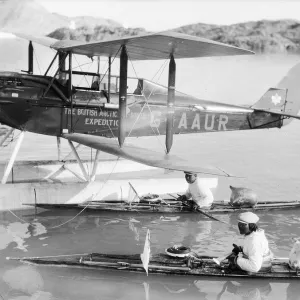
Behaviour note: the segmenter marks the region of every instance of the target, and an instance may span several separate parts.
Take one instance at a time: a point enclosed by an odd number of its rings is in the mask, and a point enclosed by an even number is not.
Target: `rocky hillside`
[[[277,53],[292,52],[290,53],[300,52],[300,23],[293,20],[289,20],[271,21],[263,20],[261,21],[235,24],[228,26],[220,26],[200,23],[185,26],[174,29],[174,31],[206,38],[251,50],[257,53]],[[121,27],[113,28],[105,26],[99,26],[93,29],[89,27],[83,27],[73,30],[66,28],[59,28],[48,36],[59,39],[71,39],[85,41],[92,41],[101,40],[109,38],[117,38],[125,36],[131,36],[146,33],[143,28],[127,29]]]
[[[250,22],[234,24],[229,26],[220,26],[204,24],[200,23],[181,27],[174,30],[179,32],[206,38],[251,50],[256,52],[267,53],[273,52],[277,53],[288,52],[300,52],[300,22],[293,20],[281,20],[275,21],[261,20],[263,21]]]
[[[0,0],[0,30],[13,31],[23,31],[30,34],[47,35],[59,39],[70,39],[84,41],[93,41],[130,36],[146,33],[145,29],[141,28],[124,28],[117,22],[109,19],[89,17],[87,16],[71,18],[57,14],[50,13],[44,7],[34,0]],[[201,23],[188,25],[173,29],[179,32],[206,38],[251,50],[260,53],[267,53],[300,52],[300,22],[293,20],[287,20],[273,21],[261,20],[263,21],[240,23],[227,26],[223,26]],[[73,27],[77,29],[70,29]]]
[[[54,38],[61,40],[66,39],[83,41],[87,42],[92,41],[99,41],[107,39],[116,38],[120,38],[126,36],[133,36],[146,33],[145,29],[141,28],[129,28],[119,27],[101,26],[97,26],[93,28],[89,26],[83,26],[76,29],[64,28],[60,28],[49,34],[48,36]]]
[[[71,18],[57,14],[50,13],[50,12],[37,2],[33,0],[0,0],[0,30],[11,31],[21,31],[32,34],[45,35],[53,31],[58,28],[65,27],[69,27],[71,24],[79,27],[87,25],[93,27],[100,25],[112,27],[117,27],[121,26],[119,23],[109,19],[89,17],[84,16]]]

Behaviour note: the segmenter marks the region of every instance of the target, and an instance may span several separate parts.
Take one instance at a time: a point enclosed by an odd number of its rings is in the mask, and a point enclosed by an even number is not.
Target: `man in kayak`
[[[243,212],[238,217],[238,227],[241,235],[244,235],[244,242],[243,246],[238,246],[233,244],[234,247],[232,251],[232,254],[228,257],[231,267],[237,267],[245,271],[252,272],[257,272],[263,268],[264,269],[270,268],[273,255],[269,248],[268,241],[265,235],[264,230],[258,228],[257,224],[259,217],[255,214],[251,212]]]
[[[214,198],[212,193],[210,189],[198,179],[197,174],[188,172],[185,172],[185,178],[188,183],[188,188],[185,194],[180,196],[177,200],[182,201],[192,200],[196,207],[203,208],[210,208],[213,202]]]

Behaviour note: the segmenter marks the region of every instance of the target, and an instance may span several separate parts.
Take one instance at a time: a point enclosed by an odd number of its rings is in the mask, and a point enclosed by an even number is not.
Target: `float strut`
[[[86,181],[89,181],[89,177],[80,158],[72,142],[73,141],[68,140],[70,146],[72,150],[72,151],[74,154],[81,169],[83,175]]]
[[[4,175],[1,182],[2,184],[6,184],[7,180],[12,168],[17,155],[20,148],[20,146],[23,140],[25,132],[23,131],[22,131],[19,136],[18,141],[17,139],[16,145],[14,149],[7,167],[4,173]]]
[[[119,132],[118,137],[119,145],[121,148],[125,140],[126,129],[125,127],[126,117],[127,95],[127,74],[128,62],[128,58],[125,44],[122,48],[120,58],[120,79],[119,100]]]
[[[61,142],[60,137],[57,137],[57,145],[58,157],[58,161],[62,160],[61,159]]]
[[[90,181],[95,181],[96,173],[98,165],[98,159],[100,152],[101,151],[97,150],[96,153],[93,166],[92,172],[90,176]]]
[[[167,113],[166,126],[166,150],[168,154],[172,146],[173,140],[173,131],[174,113],[175,107],[174,109],[175,97],[175,85],[176,65],[173,54],[170,57],[169,68],[168,89]]]

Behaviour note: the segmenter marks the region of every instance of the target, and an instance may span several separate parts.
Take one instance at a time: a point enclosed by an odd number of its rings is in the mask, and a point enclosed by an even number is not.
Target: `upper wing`
[[[59,41],[52,38],[48,46],[59,51],[73,51],[71,53],[85,55],[91,57],[96,56],[119,57],[121,52],[120,49],[123,45],[126,45],[127,53],[130,60],[148,60],[165,59],[169,58],[170,54],[173,54],[175,59],[182,58],[206,57],[217,56],[253,54],[253,52],[236,47],[195,36],[192,36],[175,32],[166,31],[164,32],[154,33],[116,39],[86,43],[75,41],[65,40]],[[34,41],[38,42],[39,38],[32,37],[32,40],[28,35],[16,34],[19,36]],[[44,42],[43,37],[40,42]]]
[[[13,32],[14,35],[21,38],[37,43],[44,46],[52,48],[57,50],[65,46],[67,42],[68,47],[69,46],[73,46],[83,43],[81,42],[80,42],[72,40],[66,40],[68,41],[62,40],[62,41],[52,38],[45,36],[35,36],[20,32]]]
[[[143,148],[137,147],[132,145],[124,144],[121,149],[118,144],[115,140],[109,139],[103,137],[95,136],[84,134],[73,133],[71,134],[64,134],[63,137],[67,139],[84,145],[92,148],[96,149],[127,159],[154,167],[163,168],[173,170],[207,174],[211,175],[232,177],[230,175],[217,168],[203,167],[197,166],[194,160],[191,162],[170,154],[167,155]]]

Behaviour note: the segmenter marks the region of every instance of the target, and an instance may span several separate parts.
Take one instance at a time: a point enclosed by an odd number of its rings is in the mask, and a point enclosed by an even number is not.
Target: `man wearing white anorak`
[[[197,178],[197,174],[193,173],[185,172],[185,178],[189,185],[187,190],[186,193],[177,199],[181,201],[192,200],[197,207],[202,208],[210,208],[214,200],[213,194],[212,193],[210,189]]]
[[[244,242],[243,246],[238,246],[233,244],[234,248],[231,255],[228,258],[229,261],[232,267],[237,267],[243,270],[248,272],[252,272],[256,273],[263,268],[270,268],[273,255],[269,248],[268,241],[265,235],[264,230],[258,228],[257,224],[259,217],[255,214],[251,212],[243,212],[238,217],[238,226],[240,234],[244,235]]]

